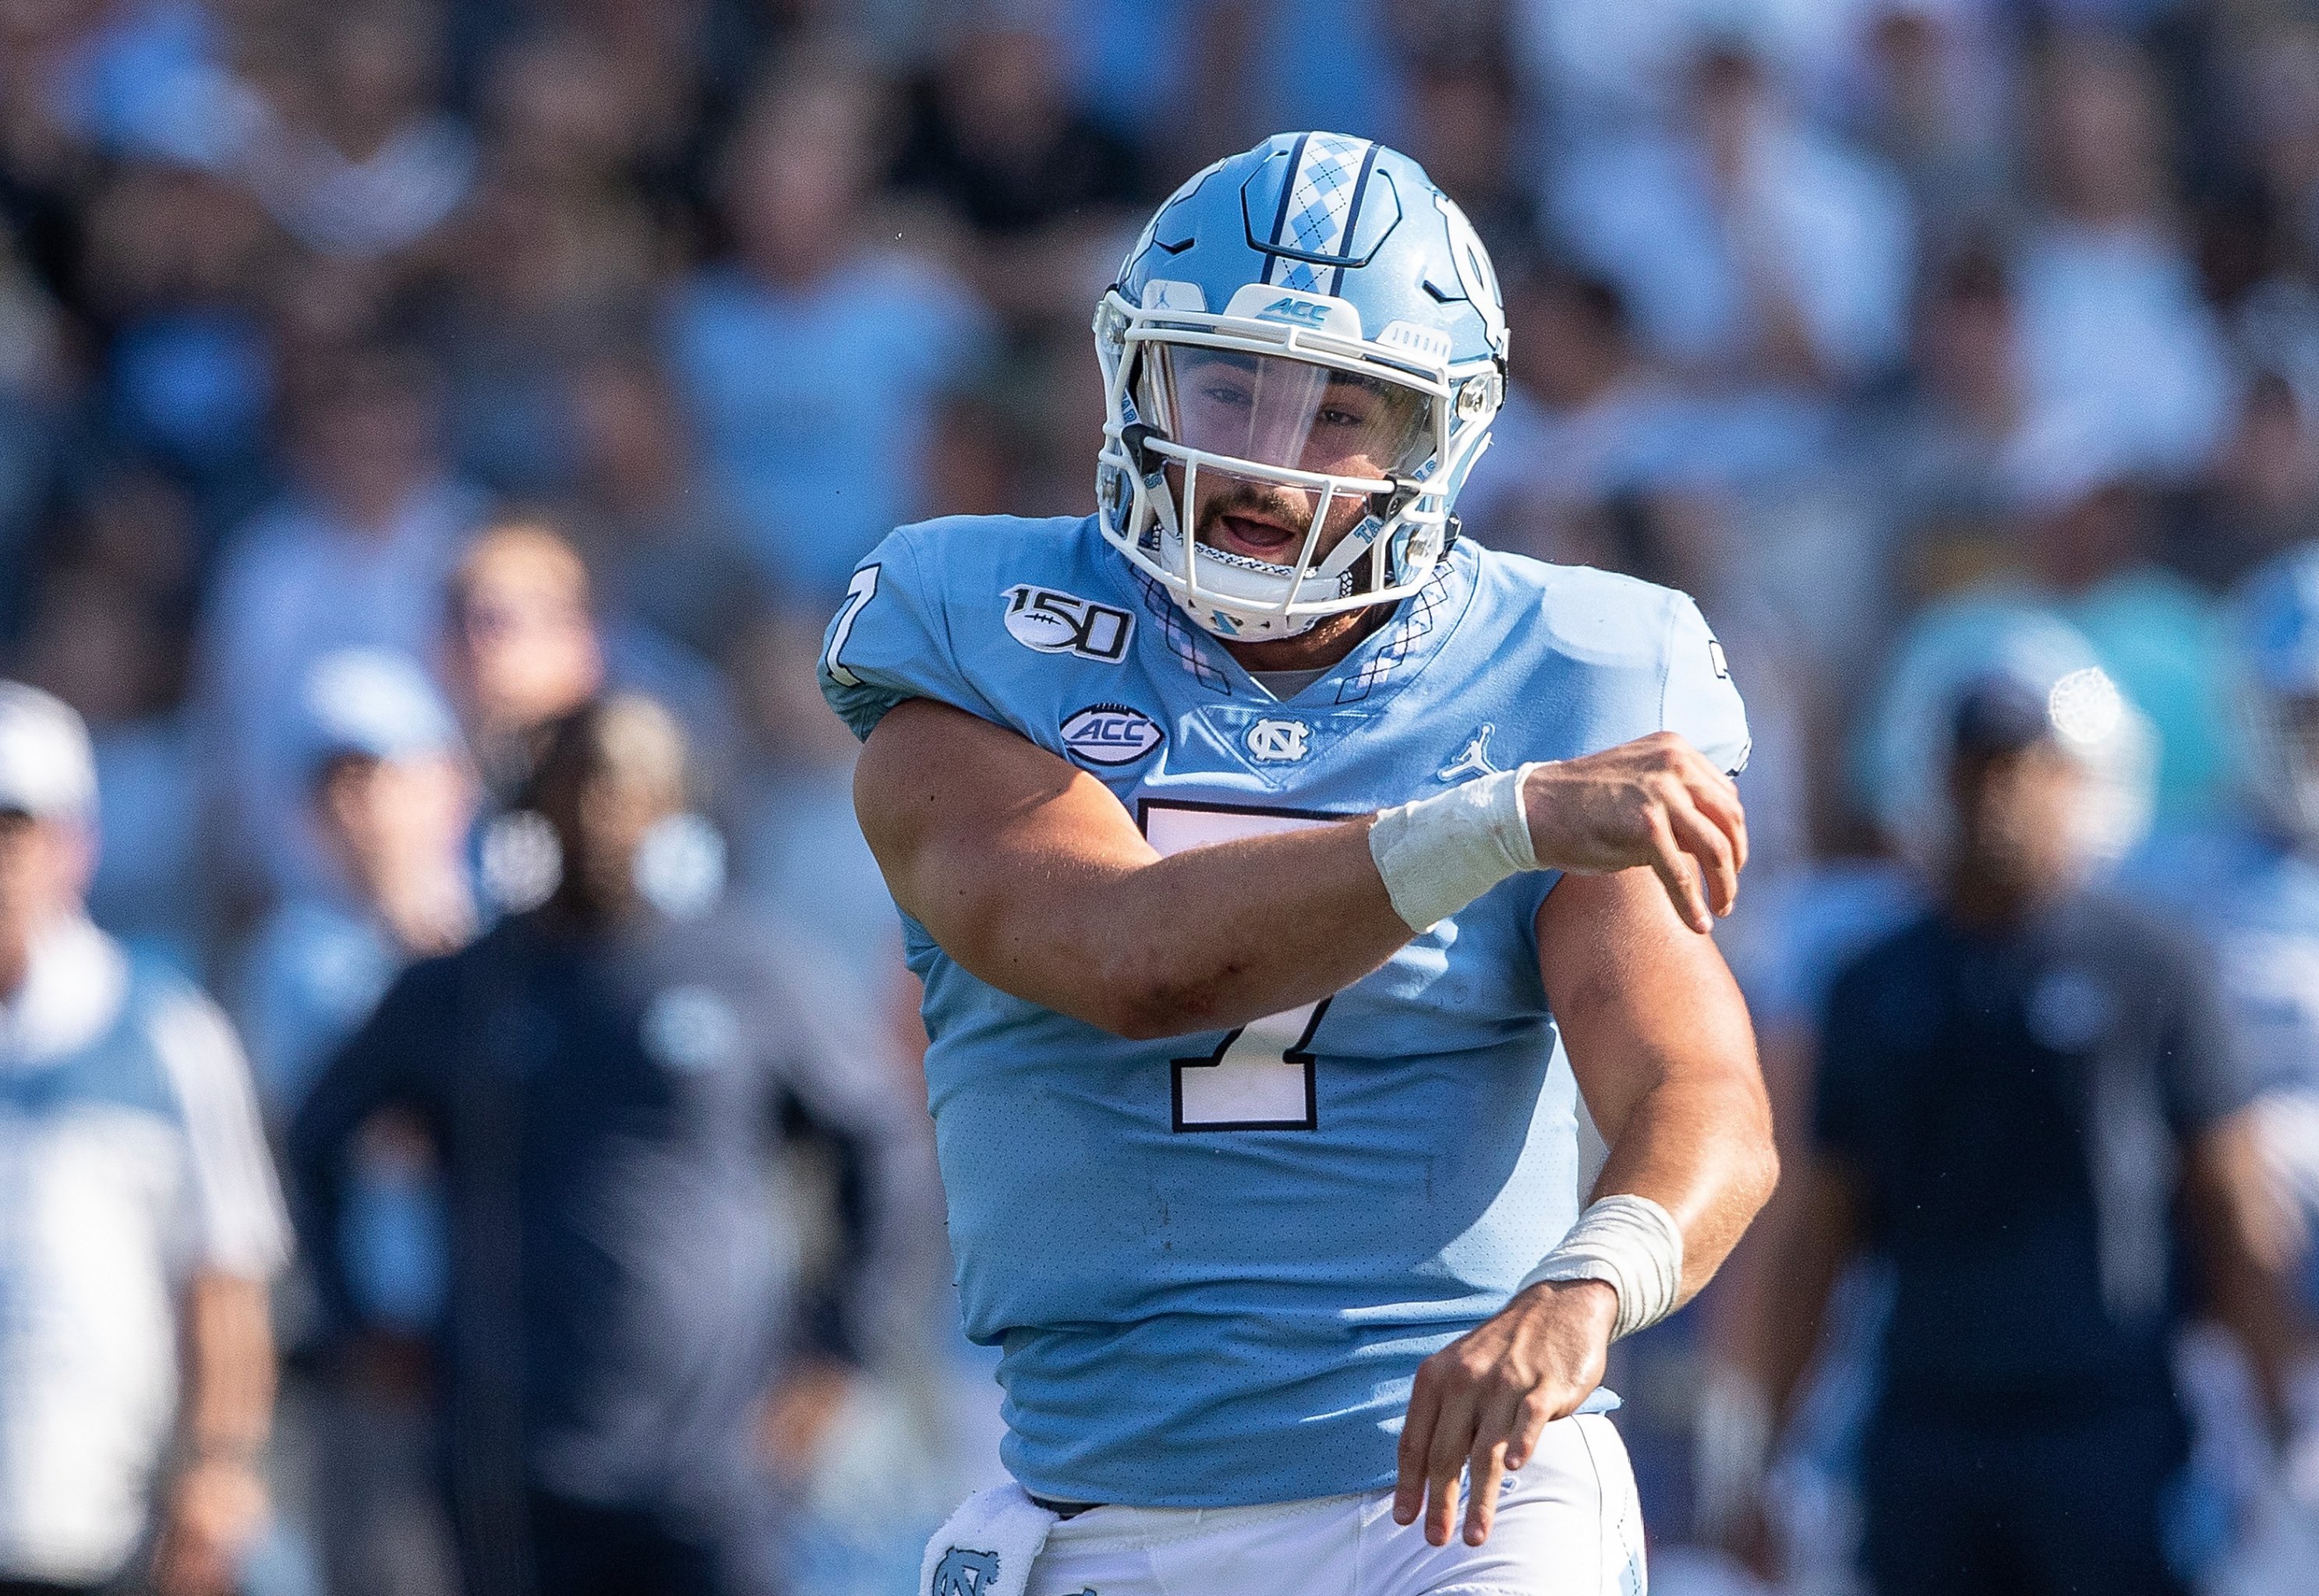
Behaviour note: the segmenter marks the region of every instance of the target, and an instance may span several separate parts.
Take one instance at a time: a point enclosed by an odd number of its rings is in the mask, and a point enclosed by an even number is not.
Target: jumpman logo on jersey
[[[1446,783],[1454,783],[1467,774],[1476,776],[1500,773],[1487,756],[1487,743],[1496,728],[1493,723],[1483,723],[1457,757],[1436,772],[1437,780]]]

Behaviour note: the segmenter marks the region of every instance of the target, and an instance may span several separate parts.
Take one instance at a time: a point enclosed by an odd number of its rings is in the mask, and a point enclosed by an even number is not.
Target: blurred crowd
[[[17,0],[0,7],[0,674],[54,693],[91,729],[96,798],[93,919],[139,958],[214,992],[248,1050],[261,1120],[278,1143],[397,970],[538,899],[544,841],[526,805],[543,731],[611,690],[648,695],[672,711],[690,765],[646,851],[671,894],[722,895],[787,936],[821,1004],[849,1017],[862,1087],[914,1107],[914,1012],[891,910],[851,817],[851,738],[818,700],[812,659],[853,564],[894,524],[943,511],[1091,511],[1102,401],[1087,327],[1099,292],[1152,204],[1205,163],[1286,127],[1377,136],[1414,155],[1475,220],[1507,292],[1511,393],[1460,507],[1466,533],[1494,547],[1629,571],[1693,592],[1727,645],[1753,718],[1751,899],[1728,939],[1773,1049],[1805,1023],[1838,927],[1878,923],[1852,861],[1887,852],[1877,798],[1898,779],[1877,719],[1898,639],[1960,594],[2000,592],[2070,623],[2152,730],[2159,826],[2198,827],[2234,802],[2223,599],[2265,560],[2319,536],[2319,8],[2294,0]],[[341,1226],[374,1337],[360,1362],[367,1408],[344,1411],[345,1362],[315,1352],[332,1316],[294,1274],[274,1294],[290,1368],[271,1537],[249,1556],[252,1589],[424,1591],[450,1578],[426,1518],[428,1327],[441,1312],[440,1178],[422,1140],[391,1120],[367,1132]],[[802,1589],[881,1591],[914,1565],[908,1536],[988,1470],[996,1399],[934,1287],[884,1346],[890,1377],[766,1426],[794,1508],[786,1576]],[[1629,1421],[1687,1435],[1700,1354],[1680,1337],[1627,1354],[1670,1368]],[[1690,1523],[1688,1464],[1636,1446],[1662,1533]],[[357,1534],[329,1511],[340,1492],[366,1504]],[[944,1459],[901,1488],[898,1454]]]

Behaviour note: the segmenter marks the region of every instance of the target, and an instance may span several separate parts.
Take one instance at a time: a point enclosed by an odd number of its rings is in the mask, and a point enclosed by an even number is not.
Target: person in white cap
[[[396,975],[413,960],[455,951],[474,933],[477,912],[465,849],[477,790],[456,719],[414,659],[394,650],[356,646],[324,654],[308,672],[297,697],[299,760],[307,788],[306,822],[329,871],[325,883],[291,894],[267,916],[244,957],[239,1015],[269,1120],[286,1126],[331,1054],[365,1023]],[[361,1140],[339,1250],[372,1330],[320,1382],[293,1380],[284,1398],[281,1453],[308,1488],[306,1501],[284,1501],[284,1517],[310,1528],[327,1589],[425,1592],[449,1585],[449,1535],[435,1495],[429,1339],[442,1305],[445,1269],[439,1183],[417,1126],[383,1119]]]
[[[241,1020],[268,1114],[286,1119],[330,1052],[359,1025],[397,971],[411,959],[449,951],[465,942],[475,928],[475,906],[464,852],[477,794],[457,721],[414,658],[396,651],[358,646],[325,654],[308,672],[300,693],[298,735],[307,795],[305,820],[330,871],[324,885],[286,896],[251,944]]]
[[[178,977],[132,959],[86,919],[82,901],[95,856],[95,775],[87,737],[77,714],[31,687],[0,682],[0,1586],[98,1589],[149,1560],[150,1583],[167,1596],[213,1596],[235,1587],[237,1557],[263,1523],[267,1501],[258,1468],[269,1426],[275,1374],[266,1285],[286,1259],[286,1228],[238,1042],[213,1005]]]

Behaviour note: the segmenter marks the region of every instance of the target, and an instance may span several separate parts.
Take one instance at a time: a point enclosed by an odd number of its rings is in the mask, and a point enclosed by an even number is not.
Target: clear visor
[[[1138,404],[1165,438],[1186,448],[1259,464],[1382,482],[1392,475],[1412,473],[1430,457],[1435,445],[1429,424],[1431,396],[1387,377],[1334,368],[1304,359],[1155,341],[1144,347],[1136,386]]]

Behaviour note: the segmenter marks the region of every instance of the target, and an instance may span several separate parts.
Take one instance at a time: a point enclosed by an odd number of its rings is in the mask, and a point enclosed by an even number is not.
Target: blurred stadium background
[[[62,697],[93,728],[102,789],[97,922],[217,994],[241,1029],[273,1126],[384,978],[375,946],[331,941],[347,888],[305,780],[318,718],[398,715],[395,698],[318,707],[316,666],[361,646],[413,663],[456,714],[459,781],[400,803],[407,852],[476,825],[483,899],[521,891],[525,838],[491,829],[519,777],[520,733],[610,681],[672,704],[695,745],[698,867],[788,929],[832,1004],[880,1020],[860,1066],[907,1102],[915,1014],[889,908],[849,811],[850,739],[814,691],[812,655],[853,562],[892,524],[938,512],[1091,510],[1099,400],[1087,320],[1148,209],[1198,166],[1283,127],[1338,128],[1406,149],[1466,208],[1497,259],[1512,323],[1513,395],[1461,507],[1467,533],[1498,547],[1630,571],[1694,592],[1726,643],[1757,729],[1746,787],[1756,857],[1728,936],[1774,1063],[1800,1048],[1827,966],[1881,917],[1894,868],[1877,826],[1879,684],[1918,615],[1960,592],[2000,588],[2071,620],[2158,733],[2157,824],[2197,826],[2232,799],[2220,599],[2266,556],[2319,535],[2319,8],[2293,0],[55,0],[0,3],[0,672]],[[931,1283],[880,1369],[780,1477],[781,1564],[799,1591],[900,1591],[926,1526],[993,1465],[990,1382]],[[423,1338],[367,1366],[374,1420],[331,1465],[410,1519],[345,1555],[311,1431],[345,1366],[306,1356],[294,1276],[276,1312],[289,1367],[275,1528],[247,1566],[252,1592],[444,1591],[447,1577],[422,1499],[375,1481],[421,1471],[429,1386]],[[1702,1312],[1622,1350],[1629,1432],[1663,1552],[1689,1535]],[[385,1136],[365,1249],[383,1312],[423,1331],[439,1287],[424,1162]],[[412,868],[391,917],[405,950],[457,939],[470,888]],[[432,747],[423,724],[370,730],[382,750]]]

